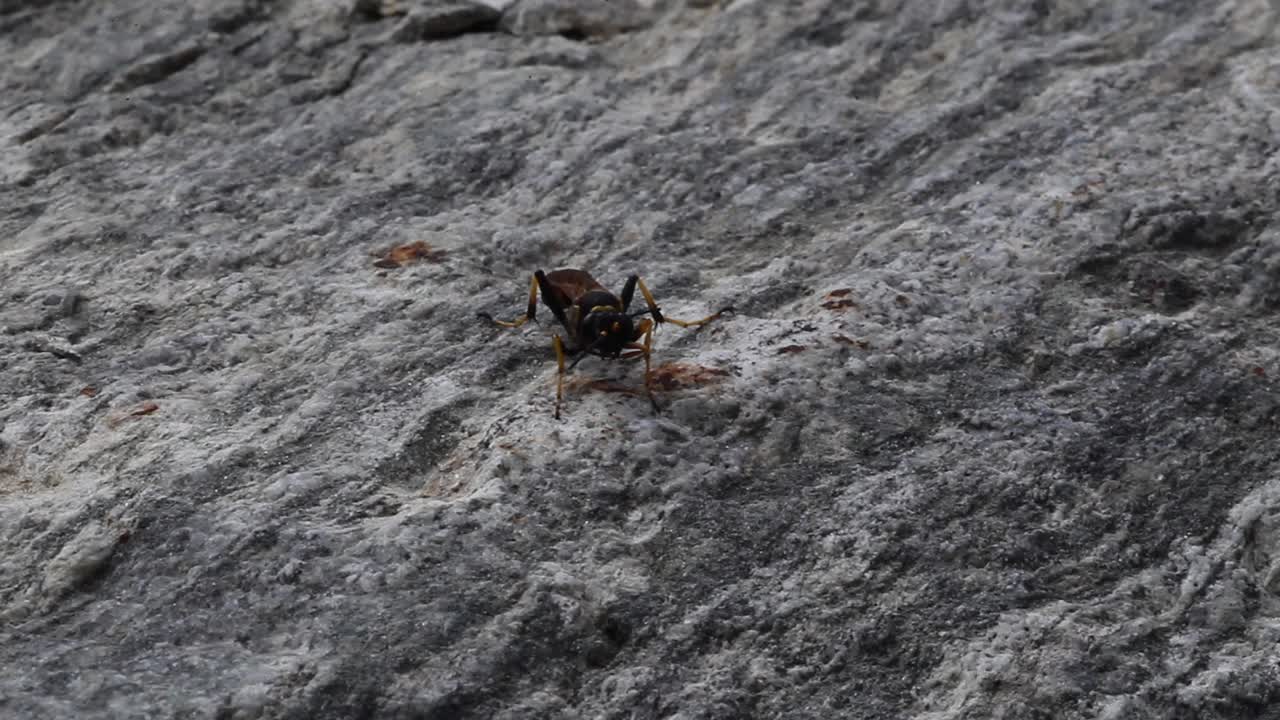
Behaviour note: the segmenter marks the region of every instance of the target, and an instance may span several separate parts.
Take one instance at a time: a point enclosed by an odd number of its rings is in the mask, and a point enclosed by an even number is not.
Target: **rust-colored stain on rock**
[[[824,297],[823,308],[835,311],[840,311],[848,308],[857,307],[857,303],[847,297],[852,293],[852,289],[848,288],[841,288],[828,292]]]
[[[428,243],[421,241],[394,247],[390,249],[374,262],[374,266],[379,268],[390,269],[398,268],[422,260],[437,263],[442,262],[447,256],[447,251],[434,249]]]
[[[718,368],[694,364],[672,363],[652,368],[649,376],[654,391],[672,391],[689,388],[716,382],[729,375],[729,371]],[[616,381],[608,380],[594,380],[582,378],[570,378],[565,384],[570,388],[582,388],[604,392],[610,392],[639,397],[644,395],[644,386],[639,383],[625,385]]]

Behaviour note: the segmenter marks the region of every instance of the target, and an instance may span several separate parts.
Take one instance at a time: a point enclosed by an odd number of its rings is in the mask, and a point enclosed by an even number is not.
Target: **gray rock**
[[[616,34],[637,30],[650,24],[653,20],[652,3],[639,0],[520,0],[502,14],[501,28],[518,36],[559,35],[581,39],[609,37]]]
[[[374,20],[385,17],[403,16],[402,20],[385,39],[394,42],[412,42],[451,38],[465,33],[478,32],[492,32],[496,30],[504,8],[508,3],[485,2],[464,0],[357,0],[352,7],[351,17],[356,20]]]
[[[224,717],[240,718],[1247,717],[1276,703],[1274,614],[1280,583],[1280,350],[1280,259],[1275,12],[1267,3],[757,2],[264,2],[241,0],[79,3],[0,0],[0,667],[0,716],[28,718]],[[697,330],[665,325],[654,336],[658,415],[645,399],[641,363],[587,359],[572,371],[557,422],[550,313],[514,332],[481,322],[480,311],[508,320],[523,313],[533,270],[584,266],[611,289],[640,272],[667,316],[694,320],[731,304],[737,310]]]

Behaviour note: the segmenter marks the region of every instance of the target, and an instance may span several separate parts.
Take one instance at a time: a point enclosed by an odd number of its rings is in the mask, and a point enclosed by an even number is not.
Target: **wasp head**
[[[631,317],[620,312],[596,310],[589,313],[583,320],[582,327],[584,336],[582,340],[587,344],[591,352],[602,355],[619,356],[625,345],[634,339],[634,327]]]

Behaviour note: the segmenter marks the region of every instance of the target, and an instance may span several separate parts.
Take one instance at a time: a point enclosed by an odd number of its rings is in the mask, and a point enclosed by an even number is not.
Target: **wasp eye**
[[[621,331],[621,327],[620,323],[615,321],[612,326],[612,331],[616,333]]]

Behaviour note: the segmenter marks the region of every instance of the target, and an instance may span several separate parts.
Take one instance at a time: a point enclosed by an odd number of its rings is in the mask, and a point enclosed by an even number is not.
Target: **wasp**
[[[539,292],[544,303],[563,327],[568,337],[567,342],[557,333],[553,334],[553,344],[558,364],[555,418],[560,419],[565,374],[589,355],[610,359],[631,359],[643,356],[645,363],[645,390],[656,413],[660,410],[651,386],[652,335],[658,324],[669,323],[686,328],[702,326],[733,310],[730,306],[697,321],[686,321],[664,316],[643,279],[634,274],[627,278],[620,294],[613,294],[584,269],[564,268],[546,273],[540,269],[534,272],[530,282],[526,314],[511,322],[497,320],[487,313],[480,313],[481,318],[507,328],[517,328],[535,319]],[[637,287],[644,298],[647,308],[630,313],[629,308]],[[566,358],[573,359],[566,368]]]

